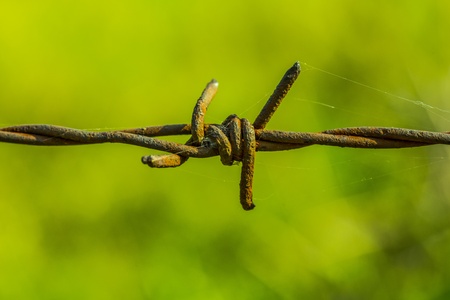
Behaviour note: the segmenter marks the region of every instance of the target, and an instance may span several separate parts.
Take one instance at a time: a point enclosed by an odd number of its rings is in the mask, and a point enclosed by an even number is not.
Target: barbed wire
[[[164,155],[151,155],[142,157],[142,163],[154,168],[179,167],[190,157],[201,158],[220,156],[222,164],[229,166],[236,162],[242,162],[240,186],[240,202],[244,210],[250,210],[254,208],[252,187],[255,155],[255,151],[278,151],[295,149],[313,145],[322,145],[357,148],[401,148],[427,146],[437,144],[450,144],[450,132],[436,132],[390,127],[357,127],[333,129],[315,133],[266,130],[266,126],[297,78],[300,73],[300,65],[297,61],[284,75],[265,105],[253,123],[236,115],[230,115],[220,124],[205,124],[204,119],[208,106],[217,92],[218,82],[214,79],[208,83],[194,108],[191,124],[174,124],[109,131],[88,131],[52,125],[22,125],[0,128],[0,142],[46,146],[98,144],[99,143],[123,143],[168,152]],[[184,144],[154,138],[172,135],[192,135]]]

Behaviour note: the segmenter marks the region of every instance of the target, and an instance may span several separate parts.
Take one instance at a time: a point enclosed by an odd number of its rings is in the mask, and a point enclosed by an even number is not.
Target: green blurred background
[[[218,158],[193,159],[178,169],[150,169],[140,163],[140,156],[159,153],[142,148],[112,144],[69,147],[38,147],[0,143],[0,299],[450,299],[450,203],[448,147],[440,146],[413,149],[367,150],[315,146],[288,152],[257,153],[254,188],[255,211],[244,212],[238,201],[240,167],[222,167]],[[28,123],[45,123],[85,129],[113,129],[175,123],[188,123],[196,100],[211,77],[220,81],[219,91],[206,116],[207,122],[220,122],[232,112],[253,120],[285,71],[299,59],[303,72],[267,129],[313,131],[352,126],[390,126],[439,131],[450,130],[450,38],[450,5],[448,1],[136,1],[0,1],[0,127]]]

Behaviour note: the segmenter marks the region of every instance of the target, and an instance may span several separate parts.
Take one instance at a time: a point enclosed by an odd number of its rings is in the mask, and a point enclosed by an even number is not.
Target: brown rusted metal
[[[253,203],[253,192],[252,188],[254,171],[254,164],[256,148],[256,143],[254,130],[252,125],[246,118],[241,119],[243,145],[243,155],[241,175],[240,188],[240,202],[244,210],[252,210],[255,206]]]
[[[222,164],[225,165],[230,166],[233,164],[232,149],[231,144],[225,133],[216,125],[210,125],[207,131],[207,138],[204,139],[204,143],[208,139],[209,139],[208,143],[216,143],[213,147],[217,146]],[[205,144],[209,147],[212,146],[209,144]]]
[[[296,144],[304,146],[317,145],[324,145],[344,147],[380,149],[385,148],[397,148],[414,147],[430,145],[429,143],[424,143],[407,140],[393,139],[385,139],[374,137],[367,137],[355,135],[335,134],[324,132],[319,133],[297,132],[271,131],[262,131],[257,134],[260,140],[278,143],[285,143]]]
[[[23,125],[0,128],[0,142],[45,146],[64,145],[77,145],[107,143],[123,143],[167,152],[170,154],[158,155],[151,155],[142,157],[143,163],[155,168],[177,167],[186,162],[189,157],[203,158],[220,155],[221,160],[224,165],[232,165],[234,161],[242,161],[240,188],[240,200],[242,207],[246,210],[254,209],[252,185],[254,172],[255,151],[279,151],[295,149],[313,145],[325,145],[343,147],[383,149],[427,146],[437,144],[450,144],[450,132],[433,132],[409,129],[382,127],[361,127],[333,129],[315,133],[301,132],[289,132],[264,129],[273,114],[291,87],[300,72],[300,66],[297,62],[286,73],[256,119],[253,125],[246,119],[241,119],[235,115],[228,116],[222,124],[204,124],[204,117],[208,106],[217,91],[218,83],[214,80],[208,83],[194,109],[191,124],[177,124],[136,128],[111,131],[89,131],[51,125]],[[171,135],[192,135],[185,144],[161,140],[154,137],[167,136]]]
[[[174,135],[191,135],[191,124],[171,124],[173,125],[154,126],[138,128],[130,129],[118,130],[124,132],[151,137],[169,136]]]
[[[241,121],[236,115],[232,115],[233,117],[227,125],[228,125],[228,129],[233,156],[233,159],[237,161],[241,161],[242,159],[242,143],[241,138],[242,140],[241,129]]]
[[[153,168],[162,168],[177,167],[184,163],[188,158],[189,157],[173,154],[170,154],[166,155],[155,155],[143,156],[141,160],[142,162],[143,163],[148,165]]]
[[[191,134],[191,138],[184,145],[199,145],[203,139],[206,128],[204,125],[204,118],[207,108],[215,95],[218,87],[218,82],[214,79],[212,79],[203,91],[195,106],[192,114],[192,118],[190,126],[186,124],[171,125],[141,128],[137,130],[130,130],[127,132],[149,136],[162,135]],[[143,163],[156,168],[163,168],[178,167],[187,161],[189,157],[182,154],[181,152],[177,154],[163,155],[155,155],[145,156],[141,159]]]
[[[214,97],[217,91],[218,87],[218,82],[213,78],[207,85],[202,94],[198,100],[195,106],[193,111],[191,125],[192,123],[192,129],[191,127],[193,142],[194,144],[201,143],[204,137],[204,117],[206,113],[208,107],[210,103]]]
[[[322,132],[329,134],[345,135],[358,136],[372,138],[379,138],[384,140],[388,140],[407,141],[414,142],[421,146],[429,145],[438,143],[441,144],[450,144],[450,136],[447,132],[441,133],[418,130],[398,128],[388,127],[359,127],[355,128],[345,128],[329,130]]]
[[[255,120],[253,124],[255,129],[264,129],[267,124],[285,97],[299,75],[301,70],[299,62],[296,62],[285,74],[265,105]]]

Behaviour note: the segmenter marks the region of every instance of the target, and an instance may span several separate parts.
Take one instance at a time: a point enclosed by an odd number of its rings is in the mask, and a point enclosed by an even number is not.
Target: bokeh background
[[[364,150],[316,146],[287,152],[257,153],[254,188],[255,211],[242,211],[238,199],[240,167],[222,167],[218,158],[193,159],[178,169],[151,169],[141,164],[139,157],[159,152],[132,146],[111,144],[69,147],[37,147],[2,143],[0,147],[0,299],[449,299],[450,293],[449,149],[445,146],[395,150]],[[0,126],[33,123],[43,123],[95,130],[106,130],[175,123],[188,123],[196,100],[211,77],[220,81],[219,91],[208,111],[206,122],[220,122],[232,112],[253,120],[286,70],[299,59],[303,72],[267,129],[313,131],[352,126],[389,126],[440,131],[450,130],[450,5],[448,1],[146,1],[142,0],[120,1],[0,1]],[[171,139],[184,142],[186,137]]]

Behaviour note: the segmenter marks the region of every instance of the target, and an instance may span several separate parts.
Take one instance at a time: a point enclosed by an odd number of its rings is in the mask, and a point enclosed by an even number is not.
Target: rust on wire
[[[51,125],[22,125],[0,128],[0,142],[45,146],[78,145],[105,143],[124,143],[166,152],[170,154],[143,156],[142,163],[154,168],[177,167],[186,162],[189,157],[201,158],[220,156],[221,163],[230,167],[235,161],[242,162],[240,186],[240,202],[244,210],[254,209],[252,186],[256,151],[279,151],[295,149],[313,145],[322,145],[371,149],[417,147],[438,144],[450,145],[450,132],[433,132],[409,129],[384,127],[361,127],[333,129],[315,133],[266,130],[266,126],[297,78],[300,73],[300,65],[297,61],[286,73],[253,123],[246,119],[233,115],[228,116],[221,124],[205,124],[204,119],[207,109],[218,89],[218,82],[214,79],[207,84],[193,111],[191,124],[177,124],[154,126],[102,132],[81,130]],[[191,135],[185,144],[165,141],[154,137],[172,135]]]
[[[218,82],[213,78],[207,85],[203,92],[201,96],[198,100],[194,108],[191,125],[192,125],[191,131],[192,131],[193,144],[197,144],[201,143],[204,137],[204,118],[206,111],[208,107],[215,95],[217,91],[218,87]]]
[[[255,120],[253,124],[255,129],[264,129],[267,124],[272,116],[273,115],[292,86],[300,73],[301,70],[299,62],[296,62],[291,68],[287,70],[287,71],[261,111]]]
[[[254,129],[250,122],[246,118],[241,119],[243,144],[243,151],[242,166],[240,186],[240,201],[242,206],[244,210],[251,210],[256,206],[253,204],[252,195],[253,195],[252,186],[254,170],[254,162],[256,151],[256,145]]]

